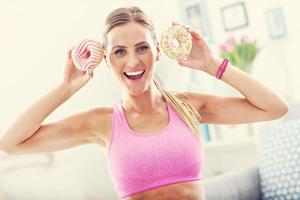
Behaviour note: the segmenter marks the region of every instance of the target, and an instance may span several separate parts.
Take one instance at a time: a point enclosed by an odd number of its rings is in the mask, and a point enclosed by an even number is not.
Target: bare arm
[[[94,128],[93,130],[92,118],[95,112],[91,110],[72,115],[58,121],[47,124],[41,124],[47,116],[66,100],[71,96],[65,89],[64,85],[59,85],[39,100],[30,106],[9,128],[4,134],[0,141],[0,149],[10,154],[31,153],[49,152],[64,149],[91,142],[101,142],[96,140],[96,137],[92,138]]]
[[[39,129],[41,124],[48,115],[54,111],[54,110],[71,96],[71,94],[65,84],[59,84],[55,88],[24,111],[16,120],[5,132],[3,136],[0,141],[1,148],[4,150],[8,150],[13,148],[24,141],[29,138]]]
[[[274,91],[264,85],[263,84],[246,73],[237,69],[233,66],[229,65],[223,75],[222,80],[240,92],[245,97],[226,97],[196,93],[186,93],[189,101],[198,111],[202,118],[202,123],[230,124],[234,124],[273,120],[282,117],[288,110],[288,103]],[[217,59],[215,64],[208,67],[206,72],[215,77],[216,72],[221,61]]]
[[[67,117],[58,121],[47,124],[40,125],[38,129],[30,136],[23,141],[17,144],[12,145],[8,145],[6,142],[13,141],[12,135],[8,132],[6,133],[4,138],[2,138],[1,143],[1,147],[6,153],[13,154],[36,153],[52,152],[65,149],[84,144],[91,143],[103,143],[100,137],[96,137],[95,130],[91,123],[91,118],[93,114],[94,110],[90,110],[82,112]],[[22,137],[21,133],[23,133],[22,130],[17,134],[13,134]],[[99,120],[99,125],[103,125],[104,121]],[[26,133],[31,133],[29,132],[23,132]]]
[[[87,124],[87,112],[77,114],[56,122],[44,125],[42,123],[48,115],[49,115],[58,107],[74,94],[92,78],[92,71],[83,72],[76,69],[71,58],[71,51],[69,49],[67,63],[65,69],[63,82],[59,84],[47,94],[34,103],[21,114],[5,132],[0,141],[0,149],[8,153],[39,152],[57,150],[87,142],[85,141],[86,135],[89,131]]]
[[[221,80],[239,91],[244,97],[224,97],[194,93],[188,94],[190,103],[197,109],[202,117],[203,123],[220,123],[229,124],[244,123],[268,120],[276,119],[282,117],[288,110],[288,105],[284,99],[274,91],[266,86],[261,82],[255,79],[246,73],[229,64],[222,76]],[[190,27],[186,27],[186,30],[192,35],[192,49],[186,60],[178,60],[178,63],[183,66],[197,70],[203,71],[213,76],[215,76],[222,61],[221,59],[214,56],[212,51],[207,43],[201,35],[197,31]]]
[[[253,78],[246,73],[230,65],[229,65],[222,76],[222,80],[240,92],[245,97],[220,97],[207,95],[204,100],[204,104],[201,110],[206,116],[205,122],[230,123],[243,123],[276,119],[282,117],[288,110],[288,104],[283,98],[274,91],[266,86],[261,82]],[[215,75],[221,60],[217,59],[215,63],[209,67],[208,66],[207,72],[213,76]]]

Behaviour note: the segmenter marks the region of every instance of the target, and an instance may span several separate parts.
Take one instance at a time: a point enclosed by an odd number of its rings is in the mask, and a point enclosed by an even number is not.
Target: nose
[[[128,54],[127,63],[128,67],[129,66],[135,67],[137,64],[138,66],[139,60],[138,56],[132,53],[130,54]]]

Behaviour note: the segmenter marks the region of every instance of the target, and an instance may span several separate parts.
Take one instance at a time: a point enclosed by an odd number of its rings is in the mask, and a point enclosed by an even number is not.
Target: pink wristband
[[[225,58],[218,69],[217,74],[216,72],[216,77],[217,79],[221,79],[222,76],[227,66],[229,61],[226,59]]]

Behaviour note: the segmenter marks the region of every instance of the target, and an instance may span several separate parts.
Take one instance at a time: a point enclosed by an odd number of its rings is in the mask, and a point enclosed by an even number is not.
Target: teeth
[[[142,71],[129,72],[125,72],[125,74],[129,76],[142,74],[143,73],[143,69]]]

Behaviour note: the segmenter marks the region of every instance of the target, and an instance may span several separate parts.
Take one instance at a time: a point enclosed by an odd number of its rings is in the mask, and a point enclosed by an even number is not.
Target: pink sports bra
[[[148,134],[134,132],[128,125],[121,102],[118,102],[113,105],[112,126],[112,130],[110,142],[106,156],[109,172],[113,182],[114,187],[120,198],[124,198],[152,189],[171,184],[198,180],[202,178],[202,171],[204,156],[202,140],[190,130],[184,122],[168,103],[167,104],[169,115],[169,124],[164,128],[156,132]]]

